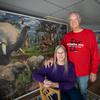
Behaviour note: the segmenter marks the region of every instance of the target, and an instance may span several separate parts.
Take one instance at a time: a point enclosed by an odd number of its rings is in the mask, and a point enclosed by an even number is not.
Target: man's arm
[[[94,32],[91,36],[90,47],[90,52],[91,56],[90,54],[91,58],[91,68],[92,68],[90,76],[90,80],[93,82],[96,80],[97,76],[98,75],[96,75],[98,71],[99,61],[99,51],[96,39],[95,33]]]
[[[49,59],[44,61],[44,65],[46,68],[52,66],[53,64],[53,57]]]

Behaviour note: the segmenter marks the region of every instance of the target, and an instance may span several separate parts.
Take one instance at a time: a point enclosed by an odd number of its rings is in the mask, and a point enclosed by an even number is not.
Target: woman
[[[62,45],[58,45],[55,50],[54,55],[54,64],[50,67],[47,68],[43,67],[34,73],[33,74],[33,79],[37,80],[38,81],[43,83],[45,87],[54,87],[60,89],[61,93],[61,100],[82,100],[82,98],[79,91],[75,88],[76,81],[76,77],[74,71],[74,66],[72,62],[68,61],[67,62],[66,50],[64,46]],[[46,80],[45,78],[46,76]]]

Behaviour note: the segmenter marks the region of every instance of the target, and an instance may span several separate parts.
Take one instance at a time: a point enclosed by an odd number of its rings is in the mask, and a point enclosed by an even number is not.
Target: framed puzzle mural
[[[99,54],[100,52],[100,31],[98,30],[99,31],[95,31],[96,35],[96,37],[99,49]]]
[[[100,60],[100,30],[97,30],[96,32],[95,30],[97,42],[98,43],[99,53],[99,62]],[[100,64],[99,65],[100,67]]]
[[[48,20],[35,17],[21,14],[16,13],[2,10],[0,10],[0,97],[5,98],[15,98],[20,97],[20,96],[25,94],[38,88],[38,84],[34,81],[36,80],[32,80],[32,72],[36,70],[38,68],[42,66],[44,59],[49,57],[53,55],[53,51],[58,42],[63,36],[67,31],[67,27],[65,24],[51,21]]]

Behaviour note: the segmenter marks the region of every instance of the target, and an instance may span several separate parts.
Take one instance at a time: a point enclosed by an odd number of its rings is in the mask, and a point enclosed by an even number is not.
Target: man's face
[[[79,17],[75,14],[71,14],[69,17],[69,24],[72,30],[74,30],[80,26],[80,21]]]

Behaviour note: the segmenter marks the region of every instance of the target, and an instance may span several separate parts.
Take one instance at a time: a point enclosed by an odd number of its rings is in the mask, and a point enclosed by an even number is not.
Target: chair
[[[57,89],[44,87],[43,84],[44,83],[39,83],[40,89],[40,93],[42,100],[54,100],[52,96],[54,94],[58,95],[57,96],[57,100],[61,100],[60,97],[60,91]]]

